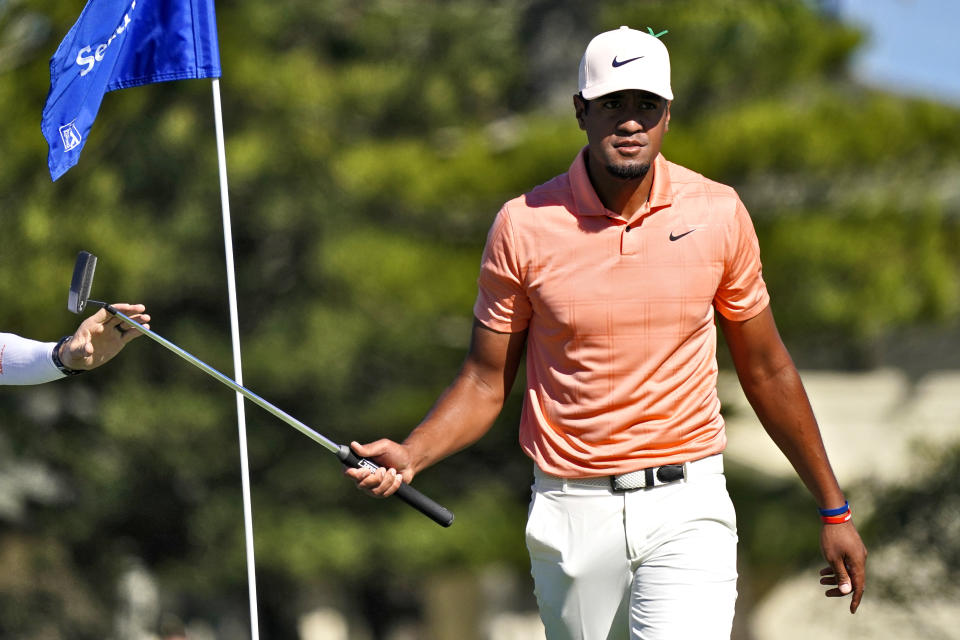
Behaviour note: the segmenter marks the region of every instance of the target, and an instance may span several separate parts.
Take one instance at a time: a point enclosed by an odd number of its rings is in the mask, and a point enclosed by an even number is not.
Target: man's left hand
[[[852,593],[850,612],[855,613],[860,603],[865,587],[865,566],[867,551],[852,521],[840,524],[824,524],[821,533],[821,547],[824,557],[831,564],[820,571],[820,583],[832,587],[824,593],[828,597],[842,597]]]

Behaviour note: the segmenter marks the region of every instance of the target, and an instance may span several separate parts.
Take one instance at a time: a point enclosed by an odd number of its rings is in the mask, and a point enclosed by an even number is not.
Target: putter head
[[[88,300],[90,293],[97,261],[97,256],[85,251],[80,251],[77,257],[69,292],[67,309],[77,315],[82,312]]]

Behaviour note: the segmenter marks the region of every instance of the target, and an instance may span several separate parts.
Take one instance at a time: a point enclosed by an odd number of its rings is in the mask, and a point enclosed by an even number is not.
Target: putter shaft
[[[245,397],[336,455],[343,464],[356,468],[365,468],[375,473],[379,468],[373,461],[358,457],[347,445],[339,445],[315,431],[303,423],[238,383],[233,379],[210,366],[176,345],[106,303],[94,300],[86,300],[100,306],[132,327]],[[453,513],[403,481],[394,495],[444,527],[450,526],[454,519]]]
[[[88,300],[88,302],[100,305],[110,313],[119,318],[140,332],[231,388],[270,413],[285,422],[333,453],[340,455],[340,446],[253,392],[238,383],[233,379],[205,363],[173,343],[152,331],[110,305],[96,300]]]

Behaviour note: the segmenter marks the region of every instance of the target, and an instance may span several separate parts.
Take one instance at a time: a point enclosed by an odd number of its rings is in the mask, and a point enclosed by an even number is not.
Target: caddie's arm
[[[487,328],[475,319],[468,353],[452,384],[447,388],[424,419],[401,444],[384,438],[365,445],[351,443],[356,453],[373,461],[381,467],[375,474],[363,469],[347,469],[344,473],[356,481],[358,488],[378,497],[392,496],[403,481],[409,483],[419,471],[475,442],[487,432],[499,414],[514,382],[526,340],[526,332],[512,333],[499,333]]]
[[[846,502],[829,462],[818,426],[798,372],[778,333],[770,306],[747,321],[732,321],[718,315],[742,388],[764,428],[787,458],[822,509],[841,508]],[[820,583],[836,586],[825,593],[829,598],[852,594],[850,610],[853,614],[858,607],[865,587],[865,564],[867,552],[853,523],[849,519],[841,524],[824,524],[821,533],[821,549],[830,566],[820,574],[826,576]]]

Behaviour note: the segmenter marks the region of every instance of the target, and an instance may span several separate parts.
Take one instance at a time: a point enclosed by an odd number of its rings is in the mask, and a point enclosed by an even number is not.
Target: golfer
[[[122,320],[101,309],[81,323],[75,333],[64,337],[57,342],[39,342],[8,333],[0,333],[0,385],[26,385],[44,383],[95,368],[110,360],[120,352],[127,343],[141,335],[139,331],[124,328]],[[142,324],[147,323],[150,319],[143,304],[128,304],[118,303],[111,306]]]
[[[850,612],[858,610],[864,587],[866,553],[830,464],[800,377],[779,336],[762,276],[758,243],[750,217],[734,190],[668,161],[661,153],[673,99],[668,51],[657,37],[623,27],[598,35],[588,44],[580,65],[579,92],[573,98],[576,119],[588,142],[565,173],[502,206],[490,230],[482,259],[471,344],[460,372],[426,417],[401,444],[385,439],[353,447],[385,469],[347,471],[359,488],[379,497],[389,495],[426,467],[480,439],[500,413],[526,349],[526,386],[519,428],[520,445],[535,463],[526,537],[541,617],[549,639],[729,639],[736,596],[736,521],[723,474],[724,426],[717,393],[716,322],[722,328],[743,388],[763,426],[794,467],[820,507],[822,551],[829,565],[820,575],[830,597],[852,594]]]

